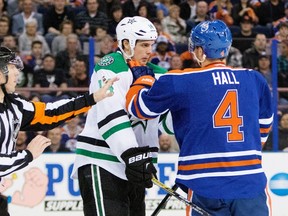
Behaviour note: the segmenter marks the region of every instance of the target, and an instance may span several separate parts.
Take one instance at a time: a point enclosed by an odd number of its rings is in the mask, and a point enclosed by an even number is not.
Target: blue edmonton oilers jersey
[[[265,189],[267,181],[261,165],[261,148],[267,139],[273,118],[270,89],[261,74],[256,71],[245,69],[233,69],[221,63],[215,63],[201,69],[186,69],[182,71],[171,71],[164,75],[149,89],[145,88],[138,90],[138,94],[128,103],[127,108],[134,116],[150,118],[164,112],[168,109],[171,111],[175,135],[180,147],[180,152],[176,182],[190,188],[199,195],[211,198],[225,199],[248,198],[256,196]]]

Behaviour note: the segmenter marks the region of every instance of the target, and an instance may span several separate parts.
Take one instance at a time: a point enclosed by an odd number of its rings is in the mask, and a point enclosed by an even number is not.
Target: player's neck
[[[216,64],[222,64],[226,65],[226,59],[220,60],[221,59],[216,59],[210,60],[212,59],[207,59],[202,63],[201,67],[205,67],[209,65]]]

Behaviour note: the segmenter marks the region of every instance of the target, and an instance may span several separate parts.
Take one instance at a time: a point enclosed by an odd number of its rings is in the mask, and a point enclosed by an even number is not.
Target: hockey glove
[[[156,176],[156,172],[157,172],[152,162],[152,158],[151,153],[148,146],[144,146],[146,147],[139,147],[131,148],[122,153],[121,157],[124,161],[126,165],[126,168],[125,173],[128,180],[129,181],[134,183],[140,185],[144,186],[146,188],[150,188],[153,186],[152,179],[153,175]]]
[[[133,82],[137,80],[138,78],[142,76],[149,75],[153,77],[155,77],[153,70],[154,69],[152,69],[147,66],[142,66],[137,62],[132,60],[131,59],[128,63],[129,66],[131,71],[132,71],[133,78]]]

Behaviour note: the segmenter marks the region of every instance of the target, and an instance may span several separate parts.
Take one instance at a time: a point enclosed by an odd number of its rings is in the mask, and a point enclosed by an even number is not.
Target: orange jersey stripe
[[[199,169],[217,168],[222,167],[234,167],[241,166],[254,165],[261,164],[261,160],[257,159],[253,159],[253,160],[234,161],[228,162],[215,162],[199,164],[191,165],[182,165],[178,166],[178,169],[184,171]]]
[[[260,128],[260,133],[269,133],[270,131],[272,126],[268,127],[270,128]]]
[[[45,113],[46,104],[41,102],[33,102],[35,106],[35,115],[33,121],[32,119],[31,125],[38,124],[36,123],[45,124],[49,124],[61,121],[62,120],[69,118],[70,116],[77,115],[81,113],[87,112],[90,108],[91,107],[86,107],[81,109],[77,111],[72,111],[68,113],[65,113],[61,115],[57,116],[46,116]]]
[[[137,95],[140,90],[143,89],[143,86],[134,85],[136,86],[132,86],[129,90],[126,96],[126,105],[125,105],[127,110],[128,110],[128,106],[131,101],[133,97],[133,96]]]

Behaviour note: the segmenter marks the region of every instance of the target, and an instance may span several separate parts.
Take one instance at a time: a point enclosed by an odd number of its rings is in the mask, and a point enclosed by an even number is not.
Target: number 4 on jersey
[[[230,142],[240,142],[244,140],[244,136],[243,131],[240,130],[240,127],[243,126],[243,116],[239,116],[238,95],[238,94],[237,90],[227,90],[226,93],[219,104],[213,115],[213,127],[216,128],[228,128],[230,129],[227,134],[227,141]]]

